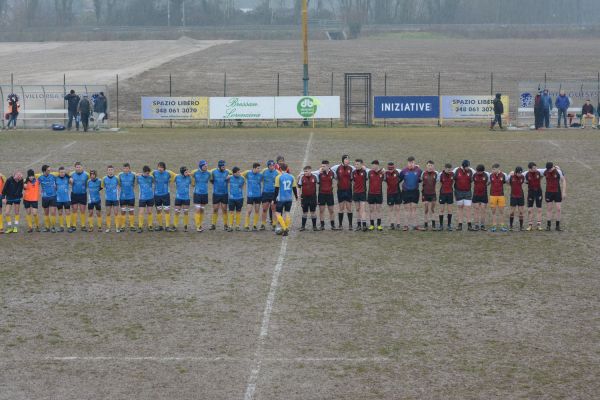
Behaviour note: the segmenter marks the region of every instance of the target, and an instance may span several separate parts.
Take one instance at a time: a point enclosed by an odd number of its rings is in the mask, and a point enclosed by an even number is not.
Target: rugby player
[[[107,165],[107,175],[103,177],[101,181],[102,185],[101,186],[105,193],[106,221],[106,226],[105,233],[109,233],[111,231],[112,223],[112,217],[115,216],[115,228],[117,233],[120,233],[119,214],[119,194],[118,196],[119,181],[114,172],[114,167],[111,165]]]
[[[4,185],[6,181],[6,177],[0,173],[0,234],[4,233],[4,224],[3,211],[2,209],[4,197],[3,198],[2,192]]]
[[[461,167],[455,169],[454,172],[455,197],[458,210],[457,214],[459,222],[457,228],[458,231],[462,231],[464,219],[467,221],[468,229],[470,231],[474,230],[472,226],[472,217],[471,213],[472,199],[472,178],[475,171],[470,166],[470,160],[463,160]]]
[[[303,173],[298,177],[297,186],[301,188],[301,196],[300,196],[302,211],[302,223],[300,231],[306,231],[306,224],[309,213],[312,223],[313,231],[318,231],[317,224],[316,212],[317,202],[317,190],[318,178],[313,174],[311,166],[305,166],[303,169]]]
[[[355,159],[355,167],[351,174],[352,185],[353,196],[352,194],[352,199],[355,205],[355,209],[357,213],[357,225],[354,231],[367,231],[367,199],[366,192],[367,188],[368,172],[366,168],[364,167],[362,159]]]
[[[342,163],[334,166],[331,169],[334,174],[337,181],[337,194],[339,211],[338,209],[338,226],[341,231],[343,228],[343,218],[345,212],[347,214],[349,231],[353,229],[353,223],[352,202],[353,198],[352,189],[352,175],[354,168],[350,164],[350,160],[348,155],[342,155]]]
[[[453,189],[455,182],[454,176],[455,176],[450,163],[446,163],[443,171],[439,174],[440,188],[440,192],[439,201],[440,205],[439,216],[439,226],[438,230],[442,232],[444,225],[444,213],[447,213],[447,231],[453,231],[452,222],[453,211],[452,206],[454,202]]]
[[[153,189],[155,178],[150,174],[151,170],[147,165],[143,167],[143,173],[137,175],[137,182],[139,190],[138,213],[139,211],[138,220],[138,233],[142,233],[144,225],[144,216],[147,216],[147,231],[154,231],[153,215],[154,199],[154,187]]]
[[[525,182],[528,188],[527,198],[528,216],[528,226],[527,231],[533,231],[534,213],[537,215],[537,230],[542,232],[542,204],[543,194],[541,184],[541,180],[543,177],[543,170],[538,170],[537,166],[535,162],[529,162],[528,166],[528,170],[525,174]]]
[[[102,230],[102,216],[101,197],[100,193],[102,189],[102,182],[97,176],[97,171],[91,170],[89,174],[89,179],[87,183],[88,201],[88,231],[92,232],[94,228],[94,211],[95,209],[97,228],[100,233]]]
[[[87,228],[86,223],[87,187],[87,183],[89,179],[88,173],[84,171],[83,164],[79,161],[74,163],[75,172],[70,175],[71,193],[71,207],[72,205],[71,222],[69,232],[74,232],[77,227],[77,215],[79,214],[81,224],[81,228],[84,232]]]
[[[280,225],[282,230],[281,234],[284,236],[288,236],[290,227],[292,226],[292,221],[290,213],[292,205],[292,193],[296,200],[298,200],[296,181],[292,175],[288,172],[284,172],[276,177],[275,184],[276,212],[276,218]],[[281,171],[287,171],[287,164],[281,164]]]
[[[228,182],[231,172],[226,168],[226,164],[224,160],[219,160],[217,166],[217,168],[210,171],[211,176],[210,181],[213,185],[213,212],[210,230],[215,230],[218,219],[219,210],[221,211],[223,220],[224,230],[228,231],[228,216],[227,209],[229,201],[228,196]]]
[[[519,223],[519,231],[524,231],[524,209],[525,203],[523,187],[525,179],[523,172],[523,167],[517,166],[509,178],[509,184],[511,188],[510,206],[509,227],[510,231],[513,231],[513,226],[515,214],[515,211],[518,211]]]
[[[246,179],[247,185],[247,206],[244,227],[244,231],[250,231],[250,220],[253,212],[253,216],[252,231],[258,231],[258,224],[260,217],[262,198],[262,192],[263,174],[261,170],[261,164],[257,162],[254,162],[251,170],[243,171],[242,176]]]
[[[376,228],[379,232],[383,230],[382,224],[382,209],[383,197],[382,192],[383,186],[383,182],[385,178],[385,173],[378,160],[372,160],[372,168],[368,172],[368,199],[370,219],[369,231],[374,231]],[[375,220],[377,224],[375,228]]]
[[[127,223],[130,231],[136,231],[134,220],[135,216],[135,192],[136,174],[131,171],[131,167],[129,163],[124,163],[122,171],[118,176],[120,190],[119,203],[121,211],[120,220],[120,225],[124,231],[127,217]]]
[[[555,227],[556,231],[561,231],[560,220],[561,222],[561,206],[563,199],[565,199],[567,195],[567,184],[565,176],[561,169],[556,166],[551,162],[547,162],[546,167],[543,173],[546,180],[546,188],[545,199],[547,206],[547,223],[546,230],[550,232],[553,218],[555,221]]]
[[[386,183],[387,202],[391,217],[390,230],[401,229],[401,212],[402,198],[400,188],[400,170],[396,168],[394,162],[389,161],[387,165],[387,169],[385,172],[384,179]]]
[[[472,200],[475,214],[474,221],[475,222],[474,229],[477,230],[486,231],[485,223],[487,211],[487,206],[489,201],[488,194],[488,187],[490,183],[490,174],[485,171],[485,167],[482,163],[476,166],[476,171],[473,176],[473,196]]]
[[[56,176],[55,174],[51,172],[51,167],[48,165],[43,165],[41,169],[43,173],[36,175],[40,183],[42,195],[42,206],[44,214],[44,227],[43,232],[56,232],[56,227],[55,229],[57,214],[57,199]]]
[[[267,223],[267,210],[271,215],[275,210],[275,185],[276,177],[281,174],[276,167],[277,164],[272,160],[267,160],[267,168],[262,171],[263,179],[263,189],[261,202],[262,204],[262,223],[260,229],[261,231],[266,229],[265,226]],[[276,218],[271,218],[271,229],[274,231],[277,223]]]
[[[409,231],[409,225],[411,230],[423,230],[416,222],[416,213],[419,200],[419,185],[422,175],[422,171],[416,164],[414,156],[410,156],[407,160],[407,166],[400,171],[400,180],[402,184],[402,198],[405,209],[407,212],[406,223],[403,229],[405,231]]]
[[[176,190],[174,224],[171,228],[172,231],[177,231],[180,221],[181,214],[183,214],[183,218],[184,232],[188,232],[190,199],[190,188],[192,181],[191,175],[187,167],[183,166],[180,169],[180,174],[175,177],[175,184]]]
[[[327,209],[330,223],[331,230],[337,230],[335,223],[334,198],[333,191],[333,182],[335,178],[335,173],[331,170],[329,160],[323,160],[320,168],[317,174],[319,186],[318,199],[320,222],[320,230],[325,230],[325,212]]]
[[[56,178],[56,187],[57,193],[56,204],[59,216],[59,232],[65,232],[65,222],[68,232],[72,232],[75,230],[71,230],[71,210],[70,195],[69,191],[70,187],[70,177],[66,172],[64,167],[61,166],[58,171],[58,175]]]
[[[5,232],[6,234],[17,233],[18,231],[20,215],[20,205],[23,195],[24,184],[23,179],[23,174],[17,170],[12,176],[7,179],[2,188],[2,195],[6,200],[6,206],[4,211],[4,215],[7,227]],[[11,215],[11,211],[14,215],[14,226]]]
[[[35,230],[40,233],[40,227],[38,211],[38,204],[40,193],[40,184],[39,179],[36,178],[34,170],[30,169],[27,172],[27,178],[24,185],[24,190],[23,201],[26,214],[26,218],[28,226],[28,233],[31,233]]]
[[[492,172],[490,175],[490,206],[492,214],[492,223],[491,232],[496,232],[498,228],[498,220],[500,223],[500,230],[503,232],[507,232],[507,230],[504,218],[504,209],[506,205],[506,201],[504,193],[504,185],[508,182],[508,177],[505,173],[501,171],[499,163],[492,164]]]
[[[435,209],[436,199],[436,187],[439,173],[435,169],[435,162],[430,160],[427,163],[426,169],[422,174],[421,178],[422,184],[422,200],[424,204],[424,229],[428,231],[429,227],[428,221],[431,221],[431,229],[436,231]]]
[[[195,211],[195,223],[197,232],[203,232],[203,221],[206,207],[208,203],[208,187],[211,176],[211,174],[208,170],[208,164],[206,160],[201,160],[198,165],[198,169],[191,172],[192,180],[192,184],[194,187],[193,199]]]
[[[175,180],[176,174],[173,172],[166,169],[166,164],[160,161],[157,165],[157,169],[152,172],[154,179],[154,201],[157,213],[158,226],[156,230],[169,232],[174,231],[170,223],[170,206],[171,202],[170,197],[170,183]]]
[[[229,188],[228,204],[229,212],[229,222],[227,231],[232,232],[235,228],[236,232],[241,230],[241,213],[243,206],[245,179],[241,174],[240,168],[236,166],[232,170],[232,176],[228,178]]]

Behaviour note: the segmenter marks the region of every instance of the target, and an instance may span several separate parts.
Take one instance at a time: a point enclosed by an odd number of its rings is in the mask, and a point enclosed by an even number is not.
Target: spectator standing
[[[494,115],[495,115],[494,119],[491,124],[490,129],[490,130],[494,130],[495,124],[497,123],[501,130],[504,130],[502,123],[502,116],[504,113],[504,106],[501,99],[501,93],[496,93],[494,101],[493,99]]]
[[[541,91],[538,90],[538,92],[535,98],[534,103],[534,111],[535,125],[535,129],[538,130],[543,126],[543,115],[542,100]]]
[[[87,94],[84,94],[78,105],[77,113],[78,111],[84,131],[85,132],[89,131],[88,130],[90,114],[92,110],[92,105],[89,99]]]
[[[72,128],[72,123],[74,119],[76,123],[76,130],[79,131],[78,107],[81,100],[80,96],[77,95],[74,90],[70,90],[70,93],[65,96],[64,99],[67,103],[68,113],[68,120],[67,129],[70,131]]]
[[[567,122],[567,115],[568,109],[570,105],[570,100],[568,96],[566,96],[565,91],[561,89],[559,96],[556,98],[555,105],[558,111],[558,122],[557,127],[560,128],[561,126],[561,116],[564,123],[564,127],[566,128],[568,127]]]
[[[96,97],[93,108],[94,114],[94,130],[99,130],[100,126],[103,122],[107,115],[107,100],[103,92],[100,92],[98,96]]]
[[[546,128],[550,128],[550,118],[551,112],[553,105],[551,96],[549,94],[548,89],[545,89],[542,95],[541,100],[543,112],[543,117],[544,127]]]
[[[20,108],[19,99],[16,94],[10,94],[8,97],[8,120],[7,129],[10,129],[12,124],[13,129],[16,129],[17,119],[19,114]]]
[[[586,122],[586,120],[591,119],[592,121],[592,126],[594,126],[595,120],[595,111],[590,99],[588,99],[584,105],[583,104],[581,115],[581,129],[585,128]]]

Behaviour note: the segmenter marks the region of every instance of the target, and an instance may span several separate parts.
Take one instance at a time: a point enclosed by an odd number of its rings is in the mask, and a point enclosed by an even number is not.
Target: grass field
[[[492,134],[482,129],[407,128],[403,129],[289,130],[214,129],[200,130],[140,130],[97,134],[14,132],[0,134],[0,171],[6,175],[15,168],[39,168],[44,162],[56,167],[81,160],[89,170],[129,161],[136,170],[163,160],[173,171],[206,157],[212,166],[222,157],[232,166],[249,167],[254,160],[264,161],[282,153],[296,172],[306,162],[315,166],[324,158],[337,162],[344,152],[359,158],[401,162],[413,154],[422,165],[430,157],[439,165],[469,158],[473,164],[498,162],[508,169],[534,160],[540,165],[551,159],[565,170],[570,189],[563,210],[564,232],[494,234],[466,232],[296,232],[284,239],[269,233],[128,233],[22,234],[0,236],[0,399],[98,399],[103,398],[254,399],[562,398],[595,399],[600,391],[600,315],[597,220],[600,150],[596,131],[505,132]]]

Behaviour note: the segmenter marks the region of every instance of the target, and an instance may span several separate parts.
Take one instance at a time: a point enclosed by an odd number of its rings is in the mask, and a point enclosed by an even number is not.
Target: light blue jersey
[[[222,171],[218,169],[211,170],[211,181],[213,184],[213,195],[227,195],[228,191],[228,181],[227,179],[230,175],[230,171],[226,170]]]
[[[166,170],[162,172],[155,170],[152,174],[155,179],[155,196],[165,196],[170,193],[169,188],[170,183],[174,178],[175,174],[173,172]]]
[[[194,185],[194,194],[204,195],[208,195],[209,183],[211,178],[211,174],[208,170],[203,172],[201,169],[198,169],[194,171],[193,170],[192,174]]]
[[[88,180],[88,202],[91,204],[101,203],[101,199],[100,192],[102,184],[101,180],[97,178],[94,179],[92,179]]]
[[[62,203],[66,202],[70,202],[70,189],[69,191],[70,186],[69,179],[70,179],[68,175],[63,176],[65,177],[56,176],[56,181],[57,201]]]
[[[292,201],[293,197],[293,188],[296,187],[296,180],[291,174],[287,173],[283,173],[276,178],[275,187],[278,187],[279,189],[278,201],[285,202]]]
[[[153,186],[154,180],[153,176],[149,175],[147,176],[141,175],[137,176],[137,180],[139,188],[139,200],[145,201],[153,199],[154,195],[154,190]]]
[[[266,193],[273,193],[275,190],[275,182],[276,178],[280,173],[276,169],[270,170],[267,168],[268,169],[264,169],[262,173],[263,177],[263,192]]]
[[[89,176],[86,171],[79,173],[76,172],[71,175],[71,179],[73,180],[72,185],[72,193],[80,195],[82,194],[86,194],[87,187],[87,183],[89,179]]]
[[[118,176],[121,191],[120,192],[120,200],[135,200],[135,185],[136,177],[133,172],[124,173],[126,172],[121,172]]]
[[[229,199],[234,200],[239,200],[243,199],[244,191],[245,178],[242,176],[237,176],[233,175],[229,180]]]
[[[113,175],[114,176],[105,176],[102,180],[103,187],[105,191],[105,201],[118,201],[119,197],[118,193],[119,185],[119,181],[117,177]]]
[[[57,195],[56,186],[56,176],[51,174],[47,175],[47,176],[42,174],[38,177],[40,184],[42,194],[42,198],[52,198]]]
[[[185,176],[180,174],[176,176],[175,180],[176,190],[176,199],[183,200],[190,200],[190,188],[192,181],[191,176]]]
[[[262,195],[262,189],[263,175],[261,172],[255,173],[252,171],[246,171],[243,175],[247,181],[247,198],[260,198]]]

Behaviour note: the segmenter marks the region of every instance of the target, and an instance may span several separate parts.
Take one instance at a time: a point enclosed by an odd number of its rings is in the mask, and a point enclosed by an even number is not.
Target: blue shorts
[[[38,209],[38,201],[30,201],[24,200],[24,208],[27,209],[31,208],[36,209]]]
[[[61,210],[63,209],[68,210],[71,208],[71,204],[69,201],[63,202],[58,202],[57,200],[56,205],[57,209]]]
[[[88,210],[90,211],[94,210],[101,211],[101,204],[100,202],[96,202],[92,203],[90,201],[87,206]]]
[[[119,205],[119,201],[117,200],[105,200],[105,206],[108,207],[118,207]]]
[[[338,203],[345,202],[351,202],[353,198],[352,197],[352,190],[339,190],[337,191]]]
[[[243,199],[229,199],[228,204],[229,211],[241,211],[243,207]]]
[[[274,193],[275,192],[263,192],[262,195],[261,202],[264,203],[269,203],[275,200]]]
[[[252,205],[257,204],[261,204],[262,202],[262,197],[248,197],[247,202],[247,204]]]
[[[121,199],[119,202],[121,207],[126,207],[124,206],[131,207],[135,207],[135,199]]]
[[[204,205],[208,204],[208,194],[198,194],[194,193],[193,198],[194,205],[195,204]]]
[[[142,208],[149,207],[153,207],[154,205],[154,199],[150,199],[144,200],[140,199],[138,205],[138,207]]]
[[[56,207],[57,203],[56,202],[56,197],[42,197],[42,208]]]
[[[175,202],[175,206],[189,206],[190,204],[190,199],[185,200],[183,199],[177,199],[176,197]]]
[[[292,201],[283,201],[285,202],[278,201],[276,205],[276,210],[278,213],[282,213],[283,211],[290,212],[292,204]]]
[[[84,192],[83,194],[71,193],[71,204],[74,205],[78,205],[80,204],[85,206],[87,203],[87,196]]]
[[[228,194],[221,195],[215,194],[213,194],[213,205],[222,204],[223,204],[227,205],[229,202]]]
[[[168,194],[164,195],[155,195],[154,198],[154,202],[156,207],[169,207],[170,205],[170,196],[171,195]]]
[[[21,198],[15,199],[8,199],[7,197],[6,202],[6,204],[9,205],[19,205],[21,202]]]

